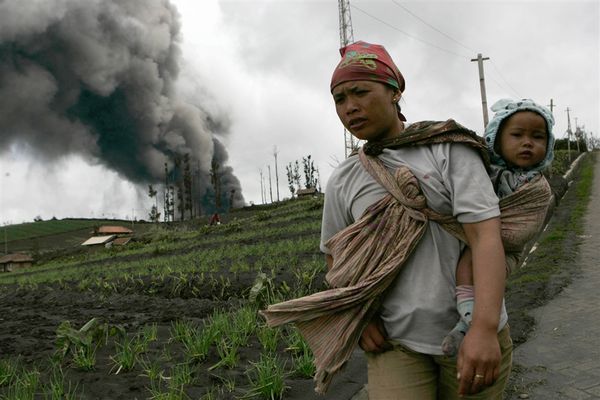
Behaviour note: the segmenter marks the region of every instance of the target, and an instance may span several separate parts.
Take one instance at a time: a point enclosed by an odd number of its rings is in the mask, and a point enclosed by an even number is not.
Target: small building
[[[8,254],[0,258],[0,271],[6,272],[10,272],[14,271],[18,269],[27,268],[31,267],[34,261],[32,257],[26,254],[20,253],[15,253],[11,254]]]
[[[313,197],[317,195],[318,191],[313,187],[309,188],[296,190],[298,191],[296,193],[298,198],[302,198]]]
[[[110,247],[114,245],[121,246],[127,244],[132,238],[133,230],[122,226],[115,226],[105,225],[94,229],[93,236],[81,244],[84,246],[99,246]]]
[[[94,236],[82,243],[82,246],[101,246],[99,245],[105,246],[115,240],[117,236],[115,235],[106,235],[102,236]]]

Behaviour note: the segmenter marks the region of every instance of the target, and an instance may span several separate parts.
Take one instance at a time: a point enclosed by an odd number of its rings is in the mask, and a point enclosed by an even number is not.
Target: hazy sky
[[[571,125],[583,125],[597,137],[600,133],[600,1],[403,1],[384,0],[380,1],[350,1],[354,39],[384,44],[407,80],[401,104],[408,121],[454,119],[482,134],[483,122],[477,63],[470,61],[480,53],[491,59],[484,62],[488,105],[503,97],[533,99],[547,106],[553,98],[557,137],[564,137],[567,127],[567,106],[571,109]],[[329,91],[330,74],[339,60],[338,6],[335,0],[293,1],[282,0],[260,1],[173,0],[182,17],[182,63],[178,86],[181,95],[192,98],[200,92],[210,103],[209,107],[229,120],[229,134],[225,140],[230,164],[240,181],[246,202],[261,203],[259,170],[263,171],[268,186],[268,165],[275,185],[273,147],[277,146],[280,198],[289,197],[284,165],[310,154],[319,168],[323,186],[336,163],[344,158],[343,127],[337,118]],[[16,142],[7,149],[0,149],[1,197],[0,223],[29,221],[38,215],[47,218],[111,216],[146,218],[150,203],[143,188],[138,189],[112,172],[75,156],[69,156],[51,164],[39,162],[27,147]]]

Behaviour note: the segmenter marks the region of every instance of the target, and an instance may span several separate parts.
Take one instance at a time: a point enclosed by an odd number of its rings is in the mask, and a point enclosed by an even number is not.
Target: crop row
[[[85,377],[80,381],[69,379],[69,372],[75,370],[82,372],[103,372],[108,380],[110,375],[129,374],[137,377],[145,388],[148,399],[181,399],[198,398],[207,400],[221,398],[225,394],[239,398],[280,399],[287,388],[286,379],[291,378],[311,378],[314,373],[313,357],[307,344],[295,328],[268,328],[258,316],[257,310],[267,302],[277,301],[283,298],[270,279],[265,277],[256,288],[251,302],[246,302],[234,311],[217,310],[199,323],[188,320],[176,320],[166,329],[160,329],[156,324],[144,325],[129,335],[121,326],[111,326],[95,318],[77,330],[67,320],[56,329],[56,347],[52,357],[34,366],[27,366],[18,358],[0,360],[0,398],[8,400],[51,399],[85,399]],[[252,359],[242,356],[244,349],[259,348]]]

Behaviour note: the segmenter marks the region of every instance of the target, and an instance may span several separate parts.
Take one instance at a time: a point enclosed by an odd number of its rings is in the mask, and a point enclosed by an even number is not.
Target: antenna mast
[[[571,138],[572,132],[570,120],[570,112],[571,110],[568,106],[566,110],[568,119],[567,138],[567,142],[568,154],[569,164],[571,161],[570,140]]]
[[[354,42],[349,0],[338,0],[339,14],[339,24],[340,44],[342,48]],[[354,138],[351,133],[344,129],[345,151],[345,156],[346,158],[353,152],[356,147],[354,142]]]

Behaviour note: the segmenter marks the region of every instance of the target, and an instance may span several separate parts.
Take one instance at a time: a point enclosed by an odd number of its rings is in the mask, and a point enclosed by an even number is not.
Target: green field
[[[98,248],[78,247],[39,261],[33,267],[0,275],[0,295],[18,297],[21,311],[25,306],[30,311],[23,313],[11,307],[0,311],[28,335],[16,334],[10,337],[11,348],[24,346],[20,351],[0,357],[0,374],[5,370],[5,384],[0,383],[0,396],[27,391],[33,384],[39,393],[52,393],[53,376],[47,374],[60,353],[61,389],[65,394],[79,382],[81,386],[70,393],[68,398],[90,399],[103,390],[95,382],[103,382],[122,386],[116,399],[135,398],[138,394],[128,393],[130,387],[146,388],[143,398],[187,399],[240,398],[251,393],[256,398],[276,398],[297,380],[310,382],[314,369],[309,349],[294,328],[268,329],[256,312],[270,303],[304,295],[323,288],[324,258],[318,249],[323,197],[306,200],[295,200],[264,207],[251,207],[223,216],[223,225],[207,226],[205,221],[153,225],[148,223],[146,232],[136,234],[134,241],[124,247]],[[29,329],[28,314],[41,318],[36,329],[57,333],[40,339]],[[38,347],[55,348],[53,354],[32,350],[29,360],[14,359],[19,354],[29,354],[32,342]],[[87,226],[56,222],[55,229],[62,232]],[[263,393],[263,379],[268,379],[272,388]],[[270,377],[259,376],[265,368]],[[96,342],[96,335],[102,335],[104,341]],[[73,348],[82,354],[69,355]],[[70,319],[59,325],[65,314]],[[38,381],[28,382],[33,373]],[[41,233],[30,229],[30,236]],[[121,371],[117,380],[114,370]],[[160,368],[155,376],[153,366]],[[65,354],[59,351],[65,345]]]

